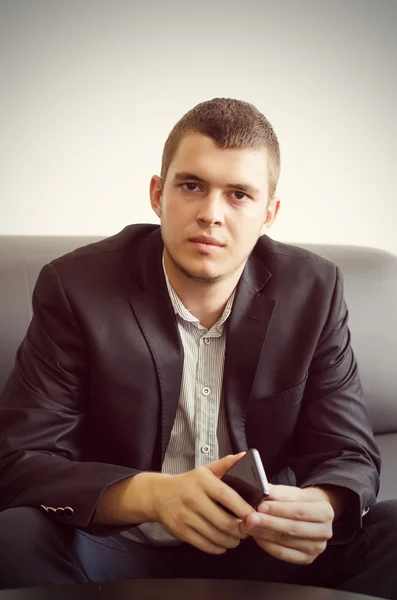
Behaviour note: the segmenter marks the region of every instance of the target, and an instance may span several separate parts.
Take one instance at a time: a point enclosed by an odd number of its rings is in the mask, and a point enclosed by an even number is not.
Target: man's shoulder
[[[254,251],[254,255],[271,275],[271,286],[275,286],[285,294],[289,289],[295,291],[322,289],[330,291],[334,289],[337,279],[342,277],[335,264],[322,256],[304,247],[276,241],[265,235],[259,239]]]
[[[135,224],[127,226],[117,234],[113,235],[77,248],[51,261],[54,266],[59,266],[76,261],[87,260],[92,260],[99,261],[103,258],[109,258],[109,255],[114,255],[117,259],[117,255],[132,251],[138,247],[145,239],[157,230],[159,230],[159,226],[154,224]]]
[[[261,260],[269,265],[275,265],[286,268],[293,268],[306,267],[312,270],[326,271],[330,271],[334,272],[336,267],[334,263],[320,255],[302,246],[284,243],[273,239],[266,235],[259,239],[255,249],[255,255]]]

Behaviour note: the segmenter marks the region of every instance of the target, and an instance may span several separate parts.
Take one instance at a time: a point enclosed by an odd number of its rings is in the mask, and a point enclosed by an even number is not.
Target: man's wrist
[[[315,486],[314,490],[315,489],[319,490],[323,495],[324,499],[328,501],[331,505],[334,511],[334,521],[340,519],[346,509],[349,495],[349,491],[344,488],[343,487],[329,484],[323,484],[325,485]]]
[[[152,472],[141,472],[134,476],[129,480],[124,492],[122,499],[125,514],[130,514],[136,523],[157,521],[157,514],[155,484],[158,480],[164,476],[160,473]]]
[[[106,525],[132,525],[156,520],[156,516],[155,495],[153,489],[153,483],[156,478],[162,477],[160,473],[146,472],[142,472],[111,484],[103,493],[99,501],[94,519],[95,523]]]

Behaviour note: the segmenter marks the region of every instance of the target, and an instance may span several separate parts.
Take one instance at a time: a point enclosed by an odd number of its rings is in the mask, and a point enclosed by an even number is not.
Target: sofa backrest
[[[297,244],[330,260],[339,266],[344,276],[346,298],[349,309],[349,321],[353,348],[357,358],[361,377],[375,433],[397,432],[397,257],[384,251],[364,247],[311,244]],[[16,351],[25,334],[32,315],[31,296],[39,271],[44,264],[71,250],[100,239],[100,237],[0,236],[0,393],[12,368]]]

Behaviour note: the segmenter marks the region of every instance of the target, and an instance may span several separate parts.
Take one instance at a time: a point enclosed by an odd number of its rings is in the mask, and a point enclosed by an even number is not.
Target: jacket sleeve
[[[125,467],[97,462],[83,462],[82,457],[82,445],[86,429],[85,416],[85,399],[88,389],[89,360],[82,330],[75,317],[55,266],[49,263],[40,272],[33,294],[33,316],[24,340],[18,350],[14,367],[0,398],[0,510],[18,506],[29,506],[39,508],[68,524],[96,533],[111,533],[126,528],[116,527],[104,527],[93,525],[93,517],[101,494],[109,484],[139,472]]]
[[[380,457],[375,441],[360,382],[357,365],[350,342],[350,332],[348,328],[348,312],[344,298],[342,275],[336,267],[336,278],[328,316],[312,360],[296,432],[296,454],[291,465],[299,487],[330,485],[339,486],[348,490],[350,500],[348,508],[340,522],[335,523],[333,543],[343,543],[351,540],[362,525],[362,517],[371,505],[375,503],[379,487]]]

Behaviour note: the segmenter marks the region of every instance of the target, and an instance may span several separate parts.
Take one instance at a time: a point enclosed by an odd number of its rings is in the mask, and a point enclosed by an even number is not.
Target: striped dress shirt
[[[163,259],[163,268],[168,291],[175,314],[184,352],[183,372],[179,399],[174,423],[162,466],[162,473],[173,474],[180,474],[214,461],[232,452],[226,421],[222,389],[226,340],[226,330],[225,323],[231,312],[235,294],[234,290],[227,303],[220,319],[209,329],[202,326],[197,318],[193,316],[183,304],[169,282]],[[159,523],[144,523],[120,533],[131,540],[154,545],[173,545],[182,543]]]

